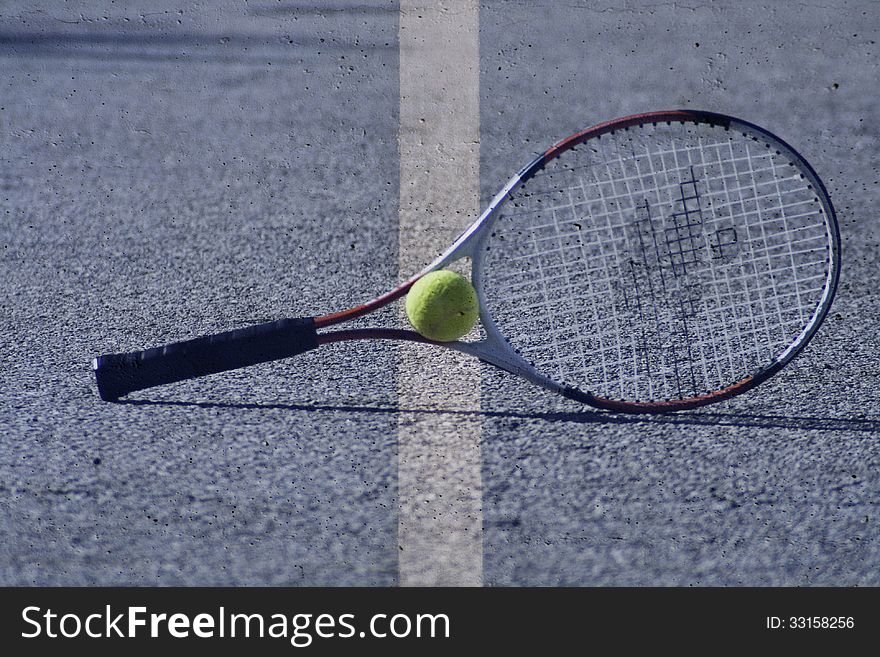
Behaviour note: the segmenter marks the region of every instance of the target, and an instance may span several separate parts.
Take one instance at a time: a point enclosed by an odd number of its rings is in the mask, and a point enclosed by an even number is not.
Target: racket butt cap
[[[92,367],[95,374],[97,386],[100,398],[104,401],[109,401],[114,402],[119,400],[126,392],[120,389],[116,382],[117,377],[114,373],[114,369],[119,369],[113,367],[113,359],[112,355],[95,357],[92,362]]]

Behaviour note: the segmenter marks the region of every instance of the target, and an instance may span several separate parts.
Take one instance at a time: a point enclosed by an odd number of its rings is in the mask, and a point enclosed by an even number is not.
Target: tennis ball
[[[405,306],[407,316],[411,324],[422,336],[435,341],[453,341],[466,334],[474,326],[479,315],[479,310],[476,291],[469,281],[459,274],[449,270],[438,270],[425,275],[412,286],[406,298]]]

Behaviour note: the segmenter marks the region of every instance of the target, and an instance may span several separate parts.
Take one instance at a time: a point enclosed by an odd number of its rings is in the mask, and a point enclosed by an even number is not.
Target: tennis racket
[[[662,412],[692,408],[729,398],[770,378],[804,348],[827,315],[841,271],[839,230],[829,195],[814,170],[792,147],[762,128],[725,115],[680,109],[635,115],[597,125],[557,143],[518,172],[492,200],[481,216],[438,258],[417,275],[372,301],[334,314],[281,320],[132,353],[103,355],[94,360],[99,393],[103,400],[115,400],[133,391],[297,355],[324,345],[345,340],[386,339],[423,342],[464,352],[564,396],[596,407],[625,412]],[[472,280],[478,294],[484,337],[478,341],[431,342],[413,331],[387,328],[335,330],[329,328],[371,312],[403,296],[420,277],[464,257],[470,257]]]

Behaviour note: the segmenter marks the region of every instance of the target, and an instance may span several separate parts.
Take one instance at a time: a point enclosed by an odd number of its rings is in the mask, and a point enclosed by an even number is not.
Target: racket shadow
[[[122,399],[115,403],[133,406],[155,406],[188,407],[208,409],[281,410],[303,412],[337,412],[358,413],[438,415],[517,419],[586,424],[657,424],[703,426],[725,426],[755,428],[769,428],[880,433],[880,419],[842,418],[815,416],[796,416],[735,413],[715,413],[693,412],[646,415],[628,415],[588,410],[577,412],[530,412],[417,408],[402,408],[389,406],[229,402],[205,402],[164,400]]]

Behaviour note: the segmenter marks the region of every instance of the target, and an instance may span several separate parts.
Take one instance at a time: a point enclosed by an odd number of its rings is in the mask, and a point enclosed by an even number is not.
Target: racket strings
[[[586,386],[605,397],[642,401],[686,398],[719,390],[767,366],[797,340],[816,311],[828,282],[830,233],[814,190],[797,165],[771,145],[716,126],[645,126],[592,141],[564,153],[512,194],[488,241],[484,271],[487,307],[502,334],[538,371],[565,385]]]

